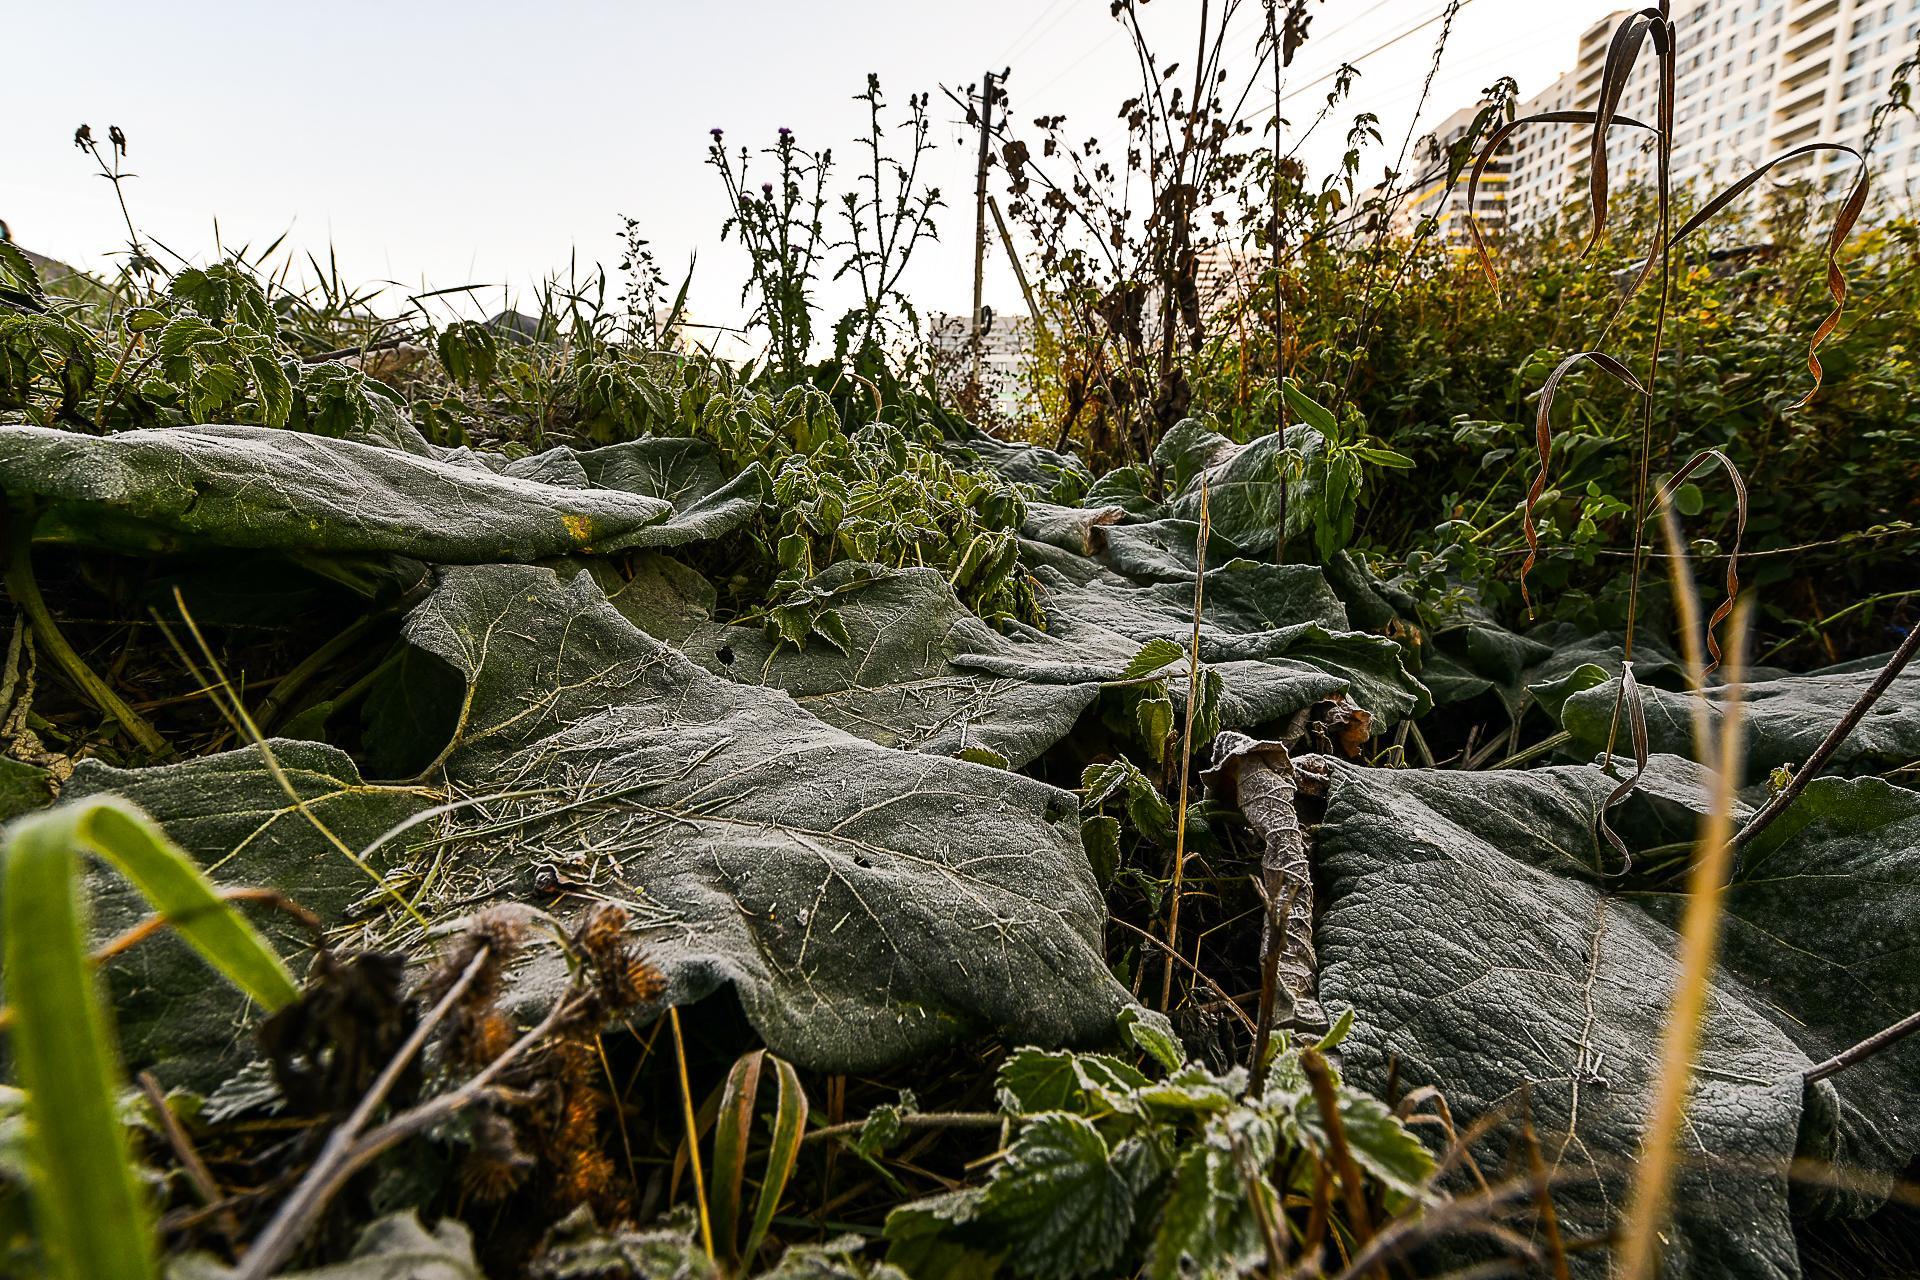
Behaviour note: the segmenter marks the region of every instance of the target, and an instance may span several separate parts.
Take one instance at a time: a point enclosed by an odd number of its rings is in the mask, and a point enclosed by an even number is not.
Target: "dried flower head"
[[[603,1016],[655,997],[664,988],[664,979],[656,967],[646,960],[625,934],[629,916],[622,908],[610,903],[601,903],[590,909],[576,930],[574,942],[590,970],[590,979]]]
[[[471,1133],[471,1144],[460,1169],[460,1180],[465,1193],[482,1202],[494,1202],[503,1199],[520,1185],[536,1163],[521,1147],[514,1125],[505,1117],[490,1111],[480,1111],[473,1117]]]

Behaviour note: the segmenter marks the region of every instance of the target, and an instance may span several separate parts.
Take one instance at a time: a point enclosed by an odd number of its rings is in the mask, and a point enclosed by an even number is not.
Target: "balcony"
[[[1802,117],[1812,113],[1817,115],[1824,107],[1827,95],[1828,85],[1824,80],[1797,93],[1783,93],[1772,116],[1776,126],[1795,124]]]
[[[1817,0],[1806,5],[1786,20],[1787,32],[1790,38],[1838,14],[1839,0]]]

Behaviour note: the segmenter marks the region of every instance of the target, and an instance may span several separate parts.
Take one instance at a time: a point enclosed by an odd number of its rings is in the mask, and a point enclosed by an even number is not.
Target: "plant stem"
[[[1167,942],[1168,954],[1178,956],[1179,919],[1185,856],[1185,834],[1189,794],[1189,782],[1194,722],[1202,692],[1199,653],[1207,545],[1210,528],[1208,505],[1210,495],[1204,476],[1201,481],[1199,507],[1199,527],[1196,540],[1195,584],[1187,690],[1179,772],[1175,843]],[[1164,1012],[1170,1006],[1173,966],[1169,963],[1163,967],[1161,1008]]]
[[[1905,639],[1873,682],[1834,727],[1783,790],[1747,822],[1732,839],[1732,846],[1737,853],[1777,819],[1825,767],[1840,746],[1920,649],[1920,624],[1909,629]]]
[[[1809,1084],[1825,1079],[1863,1061],[1896,1042],[1920,1030],[1920,1010],[1808,1070],[1803,1078]]]
[[[7,543],[4,584],[10,596],[27,617],[40,648],[51,655],[82,695],[107,717],[117,722],[147,754],[159,757],[171,756],[173,749],[145,718],[131,708],[84,660],[59,629],[40,592],[31,561],[31,541],[39,516],[28,509],[10,510],[0,498],[0,520],[5,522]]]
[[[902,1130],[956,1128],[996,1128],[1006,1123],[1010,1117],[1000,1113],[986,1112],[935,1112],[898,1116],[898,1122]],[[802,1141],[807,1142],[858,1135],[865,1128],[866,1120],[829,1125],[806,1134]]]

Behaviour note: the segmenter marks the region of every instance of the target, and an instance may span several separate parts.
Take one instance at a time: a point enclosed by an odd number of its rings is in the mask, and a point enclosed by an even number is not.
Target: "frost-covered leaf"
[[[1106,1036],[1126,995],[1106,970],[1100,947],[1101,902],[1079,840],[1074,797],[1013,773],[931,755],[891,751],[824,724],[783,694],[718,678],[627,623],[584,573],[565,584],[545,568],[448,568],[405,628],[410,642],[450,665],[468,688],[446,770],[464,793],[544,786],[554,795],[505,802],[457,822],[443,840],[460,854],[462,870],[446,891],[462,898],[525,895],[536,857],[517,844],[526,839],[547,859],[579,853],[598,892],[626,904],[668,982],[668,999],[684,1004],[730,982],[772,1051],[815,1068],[856,1070],[896,1061],[966,1033],[994,1030],[1058,1043]]]
[[[1086,1112],[1109,1105],[1110,1099],[1145,1086],[1147,1078],[1130,1065],[1110,1056],[1025,1047],[1015,1051],[1002,1063],[997,1079],[997,1091],[1002,1107],[1014,1114],[1028,1115],[1054,1111]]]
[[[249,749],[144,769],[122,771],[91,760],[80,763],[64,792],[69,799],[108,793],[126,798],[161,822],[169,836],[218,884],[274,888],[333,924],[344,923],[356,902],[381,896],[377,883],[326,840],[275,780],[259,750]],[[206,981],[205,967],[178,937],[166,932],[116,958],[106,969],[125,1057],[137,1068],[151,1068],[164,1083],[209,1087],[249,1056],[246,1028],[258,1015],[223,985]],[[277,741],[271,745],[280,767],[312,814],[352,849],[363,849],[394,824],[427,807],[435,798],[420,788],[369,785],[346,754],[323,744]],[[137,890],[117,876],[96,873],[90,880],[96,936],[108,938],[145,918],[151,909]],[[276,950],[299,972],[312,945],[312,936],[285,913],[257,911],[250,917]],[[377,866],[387,866],[389,849],[372,859]]]
[[[486,1280],[474,1258],[471,1233],[465,1224],[449,1216],[429,1232],[411,1210],[375,1220],[362,1230],[348,1259],[332,1265],[278,1273],[279,1280]],[[169,1280],[225,1280],[235,1273],[202,1254],[182,1259],[168,1269]]]
[[[988,1186],[977,1218],[1000,1238],[1015,1246],[1008,1259],[1015,1275],[1066,1279],[1106,1274],[1124,1249],[1133,1224],[1138,1185],[1135,1152],[1114,1152],[1092,1122],[1067,1112],[1042,1114],[1024,1126]]]
[[[1758,779],[1777,766],[1803,763],[1888,662],[1886,654],[1804,674],[1751,679],[1739,686],[1748,780]],[[1831,771],[1844,774],[1877,772],[1920,760],[1920,669],[1905,670],[1839,747],[1829,765]],[[1692,751],[1691,697],[1687,694],[1640,684],[1651,751],[1686,754]],[[1561,711],[1563,726],[1581,747],[1595,751],[1604,746],[1620,684],[1617,677],[1568,696]],[[1731,687],[1710,688],[1707,701],[1716,727]]]
[[[66,536],[124,541],[137,529],[149,549],[190,542],[309,553],[386,552],[441,563],[524,561],[578,553],[681,544],[734,528],[757,508],[763,477],[756,466],[681,513],[665,499],[617,490],[551,484],[378,446],[264,427],[208,426],[139,430],[101,437],[20,425],[0,425],[0,487],[47,501],[55,527]]]
[[[1257,1196],[1269,1222],[1280,1222],[1278,1198],[1269,1179],[1259,1175],[1273,1157],[1276,1139],[1272,1120],[1249,1109],[1210,1118],[1196,1141],[1187,1147],[1176,1162],[1171,1190],[1147,1255],[1146,1275],[1154,1280],[1178,1280],[1182,1277],[1226,1278],[1254,1274],[1268,1264],[1268,1250],[1254,1202]]]
[[[1375,770],[1333,763],[1331,792],[1313,855],[1327,891],[1320,929],[1322,997],[1354,1005],[1355,1028],[1342,1050],[1352,1075],[1377,1089],[1394,1058],[1403,1084],[1438,1084],[1457,1116],[1482,1116],[1530,1089],[1534,1121],[1561,1182],[1562,1230],[1592,1236],[1615,1222],[1656,1079],[1660,1028],[1675,976],[1677,894],[1601,889],[1588,878],[1601,862],[1592,819],[1614,780],[1592,766],[1492,772]],[[1920,974],[1897,940],[1920,930],[1920,796],[1874,781],[1829,781],[1814,806],[1757,845],[1727,897],[1726,947],[1703,1028],[1669,1263],[1671,1275],[1797,1276],[1786,1167],[1798,1150],[1880,1175],[1902,1166],[1920,1146],[1910,1099],[1920,1072],[1920,1048],[1893,1050],[1874,1068],[1803,1091],[1804,1070],[1920,1005]]]
[[[881,745],[953,756],[968,747],[995,750],[1014,768],[1025,765],[1067,734],[1098,693],[1093,682],[1044,682],[1022,678],[1023,646],[993,630],[962,605],[939,572],[928,569],[890,570],[843,560],[810,583],[816,591],[831,593],[846,639],[842,650],[824,644],[776,645],[756,626],[708,626],[686,637],[682,647],[692,660],[732,680],[782,689],[820,719]],[[994,659],[1002,664],[1000,672],[982,671],[973,659]]]

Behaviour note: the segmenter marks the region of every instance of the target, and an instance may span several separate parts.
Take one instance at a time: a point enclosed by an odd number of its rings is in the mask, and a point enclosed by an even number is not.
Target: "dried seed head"
[[[664,978],[654,966],[646,960],[625,934],[629,916],[621,907],[602,902],[590,910],[576,930],[574,942],[591,970],[591,978],[602,1016],[657,996],[664,985]]]
[[[506,1118],[492,1112],[480,1112],[473,1121],[471,1145],[460,1171],[461,1187],[474,1199],[484,1202],[500,1201],[517,1188],[534,1166],[534,1160],[521,1149],[514,1127]]]

